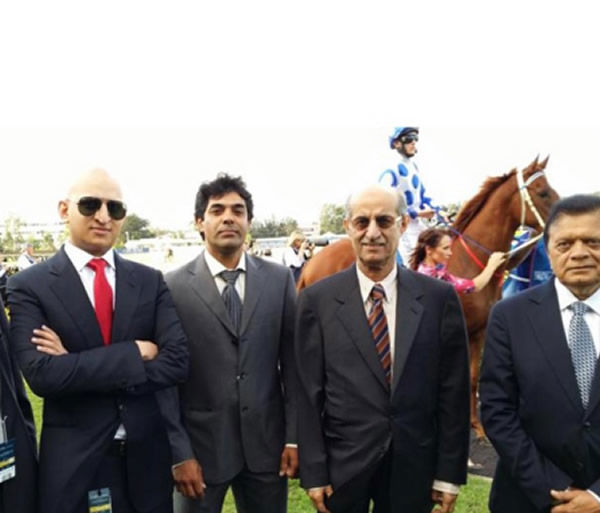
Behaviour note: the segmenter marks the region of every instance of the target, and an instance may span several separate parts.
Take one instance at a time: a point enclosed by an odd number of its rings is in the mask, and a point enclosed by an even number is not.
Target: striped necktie
[[[573,303],[570,307],[573,313],[569,326],[568,340],[570,345],[571,355],[580,394],[583,406],[587,409],[596,363],[596,354],[592,334],[586,321],[583,315],[590,309],[585,303],[578,301]]]
[[[242,271],[240,268],[235,270],[225,270],[218,274],[227,282],[227,284],[222,292],[222,296],[236,333],[239,335],[240,321],[241,323],[242,303],[240,297],[235,287],[235,283],[239,275]]]
[[[387,383],[391,384],[391,364],[390,341],[387,320],[383,307],[383,301],[385,297],[385,291],[382,285],[377,282],[372,289],[369,298],[372,304],[368,318],[368,321],[371,331],[379,359],[383,368]]]

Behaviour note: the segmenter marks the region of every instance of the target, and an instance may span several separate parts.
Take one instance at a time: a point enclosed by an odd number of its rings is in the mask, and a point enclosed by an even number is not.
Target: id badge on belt
[[[15,439],[8,440],[6,425],[6,417],[0,419],[0,483],[4,482],[15,477],[16,473],[15,442]]]
[[[110,489],[108,488],[101,488],[103,489],[93,490],[88,492],[89,513],[112,513],[112,507]]]

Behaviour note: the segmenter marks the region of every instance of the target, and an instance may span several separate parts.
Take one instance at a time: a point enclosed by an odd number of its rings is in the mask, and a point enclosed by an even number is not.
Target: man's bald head
[[[108,172],[102,169],[92,169],[79,176],[68,189],[67,197],[59,202],[58,210],[61,217],[67,224],[70,234],[71,243],[81,249],[95,256],[102,256],[113,247],[119,235],[124,220],[111,217],[108,208],[108,202],[122,202],[122,192],[119,184]],[[90,204],[94,205],[94,200],[100,207],[96,210],[84,207]]]

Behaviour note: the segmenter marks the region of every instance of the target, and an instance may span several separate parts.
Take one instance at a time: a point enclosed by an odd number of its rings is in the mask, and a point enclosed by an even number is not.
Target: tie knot
[[[219,273],[222,277],[229,285],[234,286],[237,279],[239,275],[242,271],[241,269],[238,269],[234,270],[225,270]]]
[[[579,301],[572,303],[570,307],[574,314],[575,315],[579,316],[583,316],[584,314],[590,310],[590,308],[586,303]]]
[[[377,283],[373,287],[370,293],[370,299],[374,302],[380,301],[386,297],[384,288],[381,284]]]
[[[91,268],[96,272],[101,271],[103,271],[107,265],[107,263],[104,259],[100,258],[94,258],[88,262],[87,266]]]

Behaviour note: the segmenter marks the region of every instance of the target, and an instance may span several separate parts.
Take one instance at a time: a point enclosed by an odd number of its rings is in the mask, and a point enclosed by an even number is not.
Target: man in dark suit
[[[189,342],[190,358],[190,377],[181,389],[184,420],[197,461],[187,461],[173,470],[178,492],[175,496],[175,508],[178,513],[219,513],[226,493],[231,485],[239,513],[284,513],[287,505],[287,479],[296,473],[297,465],[295,395],[295,368],[293,358],[293,342],[295,290],[291,272],[283,266],[254,257],[244,252],[243,246],[253,214],[253,200],[241,179],[222,174],[212,181],[202,184],[196,196],[195,215],[196,225],[205,243],[205,251],[195,259],[166,277]]]
[[[493,513],[576,512],[600,512],[600,374],[596,368],[600,344],[600,196],[578,195],[562,199],[553,206],[545,228],[544,237],[555,279],[500,302],[491,311],[482,366],[480,390],[482,420],[488,436],[500,456],[490,496],[490,508]]]
[[[348,269],[308,287],[299,295],[296,328],[296,356],[299,378],[298,411],[298,439],[301,482],[319,512],[366,513],[372,500],[377,513],[430,512],[434,502],[440,504],[443,512],[452,512],[460,484],[466,482],[469,430],[469,385],[467,340],[461,307],[453,287],[401,267],[394,262],[398,241],[407,223],[405,201],[396,191],[378,186],[372,186],[350,197],[346,209],[345,227],[352,241],[358,263]]]
[[[44,413],[40,449],[40,509],[42,513],[83,513],[105,507],[110,501],[113,513],[167,513],[172,511],[171,451],[162,412],[169,416],[177,407],[164,392],[170,392],[187,377],[187,343],[161,272],[119,257],[112,248],[119,234],[126,211],[119,185],[104,170],[92,170],[76,181],[57,208],[69,228],[69,240],[55,256],[12,277],[8,287],[11,316],[11,343],[18,363],[33,391],[44,398]]]
[[[2,301],[0,298],[0,425],[0,445],[0,513],[35,513],[37,509],[37,455],[35,431],[32,409],[25,391],[22,378],[8,349],[8,341],[9,329]],[[14,464],[7,462],[14,456]]]

